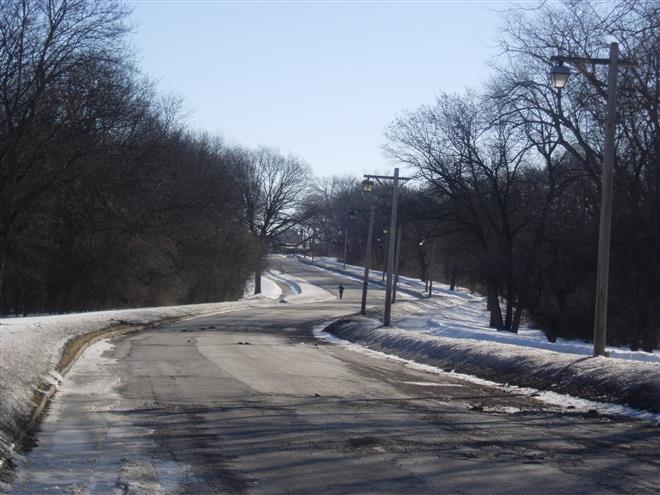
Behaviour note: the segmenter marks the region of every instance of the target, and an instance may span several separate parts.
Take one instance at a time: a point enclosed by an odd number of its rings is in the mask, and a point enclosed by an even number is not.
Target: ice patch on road
[[[316,338],[371,357],[389,360],[402,363],[411,368],[421,371],[433,373],[440,375],[445,375],[479,385],[493,387],[506,392],[518,395],[525,395],[540,401],[579,413],[585,413],[594,410],[603,415],[622,416],[658,422],[660,418],[660,414],[632,408],[614,403],[607,403],[592,401],[549,391],[543,391],[531,388],[503,384],[461,373],[444,371],[440,368],[367,348],[361,345],[338,338],[323,330],[333,322],[329,321],[316,325],[313,329],[313,333]]]

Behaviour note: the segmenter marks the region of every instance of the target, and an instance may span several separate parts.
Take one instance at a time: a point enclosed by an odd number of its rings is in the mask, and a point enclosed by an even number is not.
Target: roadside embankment
[[[375,319],[359,316],[354,316],[336,320],[324,330],[339,338],[371,349],[443,369],[471,375],[496,382],[550,391],[603,402],[613,402],[656,413],[660,412],[660,365],[653,363],[639,362],[596,357],[579,356],[488,341],[483,342],[430,335],[415,331],[381,327],[382,323]]]
[[[229,311],[255,306],[278,304],[280,292],[275,283],[271,282],[271,297],[255,296],[231,302],[107,311],[21,318],[8,318],[0,320],[0,471],[12,457],[16,457],[16,450],[25,440],[32,429],[36,426],[48,402],[56,392],[66,373],[83,351],[91,344],[101,339],[157,327],[170,322],[192,317]]]

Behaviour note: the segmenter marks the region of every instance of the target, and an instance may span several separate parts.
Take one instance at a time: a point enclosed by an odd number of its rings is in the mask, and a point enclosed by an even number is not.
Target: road
[[[281,304],[192,319],[154,330],[94,345],[73,368],[45,418],[35,446],[15,474],[10,493],[169,494],[339,494],[430,493],[467,494],[660,493],[660,428],[653,423],[621,418],[589,417],[450,376],[417,371],[395,361],[366,355],[314,339],[312,332],[315,323],[359,310],[360,284],[283,258],[276,267],[333,291],[340,281],[346,288],[344,299],[308,304]]]

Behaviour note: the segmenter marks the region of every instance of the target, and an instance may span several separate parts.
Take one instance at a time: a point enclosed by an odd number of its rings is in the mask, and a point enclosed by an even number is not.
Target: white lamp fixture
[[[560,61],[553,67],[550,73],[551,80],[554,87],[559,90],[563,89],[567,83],[569,77],[572,71],[567,67],[562,64],[564,63]]]

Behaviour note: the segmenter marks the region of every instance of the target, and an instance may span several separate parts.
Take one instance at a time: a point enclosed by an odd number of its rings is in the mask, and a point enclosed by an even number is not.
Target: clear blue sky
[[[160,92],[181,96],[190,112],[189,126],[222,135],[228,142],[250,146],[267,145],[296,154],[309,163],[317,176],[369,173],[393,168],[381,151],[384,127],[401,111],[429,103],[441,92],[462,91],[465,87],[478,85],[492,73],[486,64],[496,54],[495,39],[500,18],[496,12],[510,5],[502,2],[300,2],[142,1],[133,2],[136,31],[133,39],[142,69],[157,82]]]

